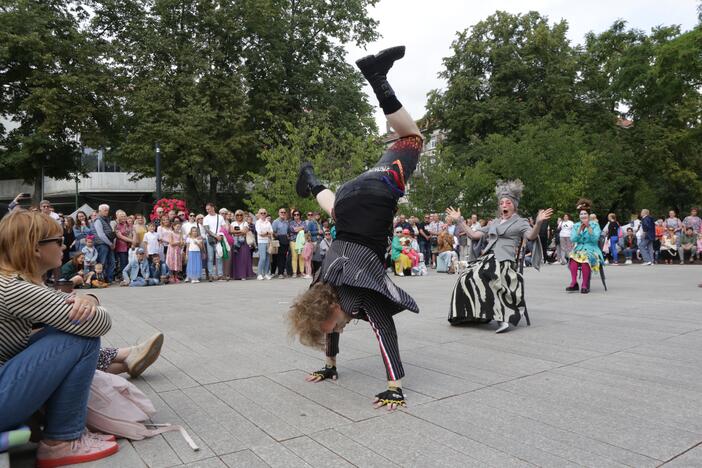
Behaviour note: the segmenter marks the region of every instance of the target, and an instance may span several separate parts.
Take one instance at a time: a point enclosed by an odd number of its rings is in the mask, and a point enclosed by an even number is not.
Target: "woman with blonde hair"
[[[38,444],[37,467],[58,466],[101,459],[117,452],[118,446],[113,437],[91,433],[85,428],[88,397],[100,350],[100,337],[110,330],[111,320],[106,310],[100,306],[97,297],[90,295],[69,296],[45,287],[42,282],[43,272],[60,267],[62,258],[62,229],[49,215],[17,210],[0,221],[0,415],[0,432],[10,430],[24,423],[43,406],[45,411],[44,439]],[[41,326],[40,331],[33,331],[33,326]]]

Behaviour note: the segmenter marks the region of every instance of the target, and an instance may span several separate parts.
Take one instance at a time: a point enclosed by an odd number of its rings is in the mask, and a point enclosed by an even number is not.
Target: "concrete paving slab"
[[[375,338],[365,322],[353,323],[342,337],[338,382],[304,383],[304,374],[321,366],[324,354],[289,341],[284,316],[292,298],[307,288],[309,281],[285,280],[176,285],[143,289],[117,288],[95,291],[113,316],[113,327],[103,344],[129,346],[159,330],[167,336],[160,360],[135,382],[152,399],[158,412],[153,421],[183,424],[203,449],[194,454],[177,433],[137,442],[122,441],[120,453],[108,459],[79,466],[164,467],[168,466],[237,467],[350,465],[376,467],[410,466],[503,467],[542,466],[643,466],[700,466],[699,444],[702,439],[702,382],[699,377],[702,366],[702,290],[695,286],[702,277],[702,266],[647,267],[635,266],[608,269],[608,293],[595,281],[590,295],[564,293],[568,275],[561,266],[546,266],[541,273],[525,270],[526,295],[533,326],[521,326],[503,335],[494,335],[494,326],[452,327],[447,324],[448,300],[457,276],[432,273],[422,278],[397,278],[397,283],[415,297],[422,313],[395,316],[406,373],[403,383],[409,408],[395,413],[372,409],[370,401],[387,383]],[[675,321],[661,317],[661,310],[675,309]]]
[[[287,449],[312,466],[322,468],[350,468],[354,466],[339,455],[334,453],[330,450],[307,436],[284,441],[283,444]]]
[[[242,451],[220,457],[227,467],[232,468],[267,468],[270,466],[254,453],[249,450]]]

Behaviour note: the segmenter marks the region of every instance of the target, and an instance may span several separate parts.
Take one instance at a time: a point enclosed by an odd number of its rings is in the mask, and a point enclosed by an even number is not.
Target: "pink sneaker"
[[[84,434],[88,437],[96,440],[105,441],[109,441],[113,442],[116,441],[116,436],[111,434],[106,434],[95,432],[88,431],[87,427],[84,431]]]
[[[36,468],[51,468],[80,463],[93,461],[105,458],[117,452],[119,448],[118,444],[113,441],[98,440],[83,433],[80,439],[63,443],[53,446],[47,445],[43,441],[38,444]]]

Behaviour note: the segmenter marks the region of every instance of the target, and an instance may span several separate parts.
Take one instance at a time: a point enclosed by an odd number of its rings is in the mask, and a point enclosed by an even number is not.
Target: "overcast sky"
[[[498,10],[519,13],[535,10],[548,17],[551,24],[565,18],[569,26],[569,38],[573,44],[581,44],[586,33],[590,31],[599,32],[607,29],[617,19],[625,19],[629,26],[647,31],[658,25],[680,24],[683,30],[690,30],[697,22],[697,0],[591,0],[587,1],[563,0],[382,0],[370,12],[371,17],[379,21],[380,40],[368,45],[367,52],[354,46],[348,46],[348,60],[352,63],[358,58],[387,47],[403,44],[407,46],[406,56],[394,66],[389,75],[390,82],[402,103],[416,119],[425,113],[426,95],[430,90],[443,87],[444,83],[436,76],[442,68],[442,59],[450,54],[450,46],[456,36],[456,32],[464,30]],[[376,120],[381,133],[385,128],[385,120],[379,108],[376,113]],[[370,103],[376,103],[369,85],[364,89],[371,98]]]

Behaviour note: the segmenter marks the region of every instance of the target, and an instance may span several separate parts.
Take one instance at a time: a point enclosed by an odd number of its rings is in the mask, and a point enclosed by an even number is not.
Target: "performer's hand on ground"
[[[325,380],[329,379],[333,380],[337,380],[338,376],[338,373],[335,366],[331,367],[325,366],[325,367],[317,371],[312,372],[305,377],[306,382],[312,382],[316,383]]]
[[[457,221],[461,218],[461,214],[460,209],[455,209],[452,207],[450,207],[446,209],[446,213],[453,221]]]
[[[406,405],[405,399],[401,388],[389,388],[389,389],[376,395],[374,402],[374,408],[377,409],[385,406],[388,411],[393,411],[400,407],[405,407]]]
[[[545,210],[539,210],[536,221],[538,222],[542,222],[547,220],[550,219],[553,214],[553,208],[549,208]]]

